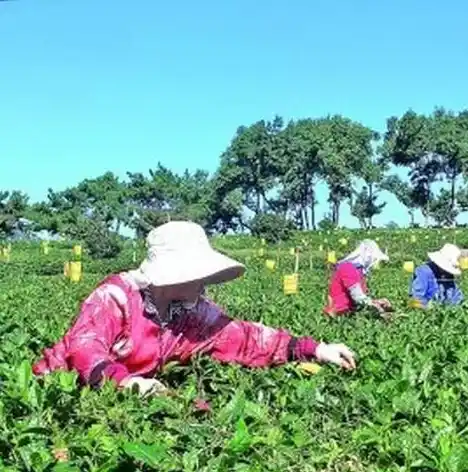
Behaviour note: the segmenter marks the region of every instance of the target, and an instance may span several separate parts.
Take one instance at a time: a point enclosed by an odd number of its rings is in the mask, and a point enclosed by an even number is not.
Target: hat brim
[[[379,248],[375,255],[376,262],[389,262],[389,256],[386,254]]]
[[[141,265],[140,270],[151,285],[156,286],[174,286],[196,281],[203,281],[205,285],[221,284],[235,279],[242,276],[245,271],[245,266],[238,262],[212,249],[208,249],[197,253],[183,254],[173,253],[161,254],[153,261],[145,259]]]
[[[429,260],[431,261],[437,266],[444,271],[450,274],[455,275],[460,275],[461,271],[458,267],[454,266],[448,262],[445,258],[441,257],[441,254],[438,252],[429,252],[428,255]]]
[[[380,261],[385,262],[389,262],[389,256],[381,251],[380,256]]]

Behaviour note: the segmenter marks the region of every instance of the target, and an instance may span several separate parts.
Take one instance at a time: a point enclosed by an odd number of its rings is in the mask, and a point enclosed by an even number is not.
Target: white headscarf
[[[381,250],[375,241],[368,239],[364,239],[353,252],[338,262],[338,264],[344,262],[350,262],[363,269],[364,273],[367,273],[373,266],[379,262],[389,260],[388,256],[384,253]]]

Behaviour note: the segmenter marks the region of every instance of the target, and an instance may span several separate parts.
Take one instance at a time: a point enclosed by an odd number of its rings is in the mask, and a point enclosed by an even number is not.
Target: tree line
[[[216,172],[212,175],[202,169],[178,174],[159,163],[147,173],[127,173],[127,179],[120,179],[110,171],[96,178],[86,179],[75,186],[58,191],[50,189],[44,202],[31,203],[23,191],[0,192],[0,234],[7,235],[23,220],[31,221],[35,230],[43,229],[71,237],[78,237],[90,223],[116,233],[124,226],[134,229],[139,236],[153,226],[171,219],[189,219],[199,222],[209,233],[249,230],[256,232],[268,226],[278,232],[283,228],[314,229],[318,227],[337,227],[340,223],[340,211],[344,203],[350,203],[351,213],[364,229],[372,227],[374,217],[383,211],[386,204],[382,199],[381,191],[392,192],[406,209],[413,226],[416,212],[422,213],[426,225],[433,223],[442,226],[455,225],[460,212],[468,210],[468,190],[465,184],[468,160],[468,110],[457,112],[437,108],[430,114],[419,114],[411,110],[398,117],[392,117],[387,120],[385,133],[381,134],[362,124],[340,115],[294,120],[287,123],[278,115],[271,121],[262,120],[247,126],[239,127],[222,155]],[[317,185],[322,183],[327,186],[329,211],[324,215],[317,215]]]

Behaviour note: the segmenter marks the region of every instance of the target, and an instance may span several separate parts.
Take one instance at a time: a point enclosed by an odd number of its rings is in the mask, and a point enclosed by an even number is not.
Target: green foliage
[[[28,197],[20,191],[4,192],[0,191],[0,237],[5,237],[10,235],[14,229],[19,229],[18,222],[20,218],[24,215],[28,206]]]
[[[317,228],[321,231],[325,231],[329,232],[334,230],[336,229],[336,225],[333,221],[332,217],[330,215],[326,215],[319,223]]]
[[[255,216],[252,220],[250,224],[251,231],[254,236],[262,238],[271,243],[287,240],[290,237],[294,227],[293,223],[285,218],[275,214],[262,213]]]
[[[270,121],[262,120],[238,128],[220,157],[219,165],[213,175],[200,169],[179,174],[159,163],[147,173],[128,173],[125,181],[109,172],[60,191],[49,190],[46,201],[29,204],[27,196],[19,192],[0,192],[0,237],[12,236],[24,216],[35,224],[31,229],[45,229],[72,238],[90,215],[96,216],[112,231],[131,229],[141,238],[153,227],[170,220],[191,220],[200,223],[209,234],[246,230],[252,225],[247,215],[274,214],[293,222],[295,227],[305,230],[317,228],[316,206],[318,202],[317,185],[325,185],[328,190],[328,213],[334,227],[339,227],[342,205],[347,204],[364,229],[373,226],[373,217],[385,210],[382,191],[392,193],[407,210],[411,226],[415,226],[416,217],[419,212],[424,218],[426,227],[434,222],[438,225],[456,225],[459,214],[468,208],[466,183],[468,164],[468,111],[453,112],[438,108],[429,114],[419,114],[411,110],[398,117],[391,117],[382,138],[371,128],[340,115],[292,120],[287,124],[277,115]]]
[[[378,196],[372,192],[372,186],[368,187],[364,186],[361,191],[357,194],[355,199],[351,206],[351,214],[357,218],[363,228],[368,229],[372,227],[372,221],[373,217],[380,214],[387,203],[385,202],[378,204],[377,202]]]
[[[459,211],[457,207],[458,184],[459,178],[462,174],[466,174],[468,159],[468,113],[464,111],[457,114],[438,107],[430,116],[419,115],[412,111],[405,113],[401,118],[393,117],[387,121],[387,130],[381,151],[383,156],[396,165],[408,167],[409,188],[405,189],[397,182],[392,182],[399,188],[397,197],[401,201],[406,200],[405,207],[420,209],[427,221],[432,216],[438,224],[454,224]],[[435,198],[431,185],[440,180],[445,180],[449,187],[448,194],[446,188]],[[448,213],[443,217],[444,210]]]
[[[75,235],[78,240],[83,242],[86,249],[91,258],[96,259],[109,259],[117,257],[120,253],[122,249],[122,242],[120,237],[116,233],[111,231],[104,222],[98,218],[91,218],[85,224],[79,234]]]
[[[52,242],[49,256],[43,255],[36,244],[13,244],[11,263],[0,262],[0,469],[7,471],[165,471],[221,472],[240,471],[282,471],[399,472],[406,470],[430,472],[461,472],[466,470],[468,357],[466,330],[468,312],[462,308],[434,309],[424,313],[407,309],[408,275],[400,269],[404,260],[425,261],[427,251],[440,247],[445,242],[459,242],[464,235],[453,230],[399,230],[345,231],[337,230],[330,234],[299,232],[279,246],[266,246],[266,258],[280,257],[276,272],[267,271],[257,253],[256,242],[249,236],[226,236],[213,239],[215,245],[249,265],[245,276],[236,282],[209,288],[209,293],[231,316],[286,328],[295,334],[311,334],[320,340],[345,342],[357,353],[358,369],[350,374],[326,365],[312,377],[289,365],[268,369],[250,369],[218,363],[207,358],[196,358],[188,366],[168,365],[157,377],[173,389],[174,396],[142,399],[132,392],[118,391],[109,381],[99,390],[78,387],[75,373],[57,372],[40,380],[32,375],[31,365],[43,348],[58,340],[74,320],[79,304],[109,271],[124,267],[132,260],[127,247],[117,259],[103,262],[84,259],[84,280],[72,285],[59,273],[64,260],[68,260],[70,248]],[[325,263],[325,251],[335,249],[339,259],[365,237],[378,238],[381,246],[389,249],[390,263],[371,273],[369,283],[374,296],[390,298],[396,309],[393,321],[384,323],[368,312],[332,321],[321,314],[330,271]],[[300,288],[297,296],[284,296],[281,290],[281,275],[291,272],[295,262],[288,249],[304,240],[300,266]],[[202,397],[211,403],[212,413],[201,413],[193,408],[194,399]],[[40,273],[45,264],[57,264],[58,273]],[[466,293],[468,284],[465,274],[460,281]],[[342,237],[349,239],[347,248],[338,243]],[[410,243],[412,233],[418,242]],[[322,243],[324,252],[316,250]],[[308,267],[312,256],[313,270]]]

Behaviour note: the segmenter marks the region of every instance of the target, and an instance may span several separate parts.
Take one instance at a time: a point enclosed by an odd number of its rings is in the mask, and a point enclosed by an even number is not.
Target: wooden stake
[[[299,251],[296,247],[295,262],[295,266],[294,273],[297,274],[299,269]]]

